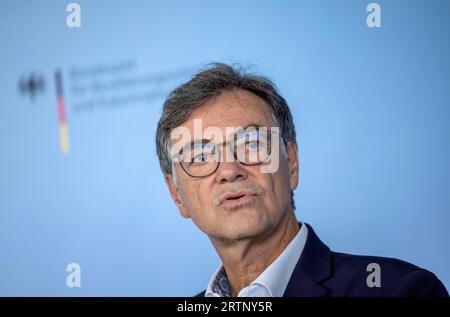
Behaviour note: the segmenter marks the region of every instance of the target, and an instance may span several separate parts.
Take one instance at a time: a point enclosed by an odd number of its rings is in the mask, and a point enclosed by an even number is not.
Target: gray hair
[[[264,100],[273,119],[275,124],[279,127],[282,140],[285,146],[289,141],[296,144],[296,134],[291,113],[286,101],[277,91],[276,87],[272,81],[265,77],[246,73],[242,67],[236,66],[232,66],[222,63],[212,63],[195,75],[187,82],[178,87],[171,92],[164,103],[161,117],[158,123],[156,135],[156,146],[161,169],[163,173],[172,175],[172,160],[170,156],[171,138],[170,140],[172,130],[185,122],[193,111],[207,102],[219,96],[221,93],[238,89],[249,91]],[[293,198],[292,203],[294,208]]]

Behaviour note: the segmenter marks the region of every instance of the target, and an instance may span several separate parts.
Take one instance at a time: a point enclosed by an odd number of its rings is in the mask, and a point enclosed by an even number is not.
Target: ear
[[[185,207],[181,198],[179,194],[177,185],[175,184],[173,180],[173,176],[170,174],[166,174],[165,177],[165,181],[168,187],[171,196],[178,208],[181,215],[186,218],[190,218],[190,216]]]
[[[293,190],[297,188],[298,184],[299,168],[298,153],[298,148],[296,143],[291,141],[289,141],[287,147],[287,157],[289,169],[290,184],[291,190]]]

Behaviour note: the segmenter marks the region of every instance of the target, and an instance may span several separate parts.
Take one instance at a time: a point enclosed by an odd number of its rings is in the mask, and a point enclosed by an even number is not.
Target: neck
[[[218,240],[211,237],[210,238],[222,261],[232,290],[232,296],[236,296],[240,290],[248,285],[258,277],[283,251],[286,247],[293,239],[299,231],[299,227],[293,211],[290,211],[279,224],[272,230],[259,237],[231,242]]]

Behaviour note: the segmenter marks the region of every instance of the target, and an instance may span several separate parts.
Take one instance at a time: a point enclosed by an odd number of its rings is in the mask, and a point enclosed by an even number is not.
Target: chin
[[[259,211],[253,209],[246,211],[242,210],[242,212],[238,211],[233,211],[233,213],[221,221],[221,225],[218,231],[220,232],[219,235],[223,238],[229,240],[235,240],[246,239],[258,236],[262,234],[267,231],[270,227],[270,223],[269,218],[264,215]]]

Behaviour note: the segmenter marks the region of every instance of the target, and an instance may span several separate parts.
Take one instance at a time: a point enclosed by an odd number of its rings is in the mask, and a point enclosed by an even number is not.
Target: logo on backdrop
[[[45,81],[43,76],[39,74],[33,72],[21,77],[18,83],[18,87],[20,94],[30,99],[34,103],[36,96],[41,93],[45,90]]]
[[[69,139],[68,115],[74,116],[95,111],[109,111],[113,109],[144,105],[155,105],[160,106],[163,99],[178,83],[189,78],[193,71],[194,67],[181,67],[170,70],[150,71],[140,68],[136,60],[130,59],[116,62],[98,62],[86,65],[73,65],[67,68],[58,68],[45,76],[40,72],[26,72],[18,79],[18,92],[28,101],[35,102],[39,95],[43,95],[47,89],[52,93],[56,92],[51,107],[55,110],[59,133],[59,146],[62,154],[67,155],[71,150]]]

